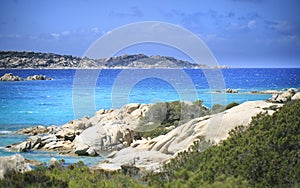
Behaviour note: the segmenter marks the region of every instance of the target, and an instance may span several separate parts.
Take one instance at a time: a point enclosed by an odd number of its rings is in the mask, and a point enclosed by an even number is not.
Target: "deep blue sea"
[[[38,125],[61,125],[71,120],[84,115],[92,116],[96,110],[114,108],[118,108],[124,104],[131,102],[144,103],[152,103],[165,101],[182,100],[194,100],[196,93],[196,98],[204,101],[205,106],[211,107],[217,100],[213,100],[213,95],[221,95],[216,93],[216,88],[223,83],[225,88],[230,88],[238,90],[239,94],[228,94],[224,95],[225,99],[221,103],[229,103],[234,101],[240,103],[253,100],[264,100],[272,96],[267,94],[249,94],[250,91],[277,90],[283,90],[289,88],[300,88],[300,69],[264,69],[236,68],[234,69],[222,69],[215,77],[215,74],[204,74],[205,71],[198,69],[186,69],[178,71],[166,69],[144,70],[123,70],[113,69],[97,71],[91,70],[81,71],[79,75],[75,70],[34,70],[30,69],[22,70],[0,70],[0,75],[11,72],[15,75],[25,78],[31,75],[42,74],[52,78],[54,80],[40,81],[0,82],[0,148],[12,143],[24,140],[27,136],[14,135],[9,132],[21,128]],[[81,160],[89,164],[101,159],[82,157],[69,157],[61,156],[55,153],[34,152],[23,154],[28,158],[44,161],[48,161],[52,156],[59,158],[63,158],[69,163]],[[13,154],[2,148],[0,151],[0,156]],[[78,106],[88,107],[88,110],[78,109]],[[91,101],[88,99],[92,99],[92,108],[90,103],[84,101]]]

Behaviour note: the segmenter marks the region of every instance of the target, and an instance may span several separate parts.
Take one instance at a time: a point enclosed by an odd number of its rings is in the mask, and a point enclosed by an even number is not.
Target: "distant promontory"
[[[57,69],[72,68],[77,69],[100,68],[108,68],[106,69],[115,68],[213,68],[203,64],[196,64],[186,61],[177,59],[173,57],[162,56],[158,55],[154,56],[149,56],[142,54],[129,55],[125,54],[126,55],[105,58],[99,59],[92,59],[85,57],[82,58],[69,55],[62,55],[50,53],[23,52],[14,51],[0,51],[0,69],[17,69],[32,68],[41,69],[39,68],[48,69]],[[212,67],[215,68],[227,68],[224,66]]]

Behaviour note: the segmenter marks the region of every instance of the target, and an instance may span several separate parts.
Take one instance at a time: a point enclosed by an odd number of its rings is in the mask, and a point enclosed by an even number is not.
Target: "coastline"
[[[165,138],[157,140],[157,143],[152,143],[156,138],[133,144],[129,148],[129,150],[135,149],[139,151],[132,153],[124,152],[122,157],[122,150],[111,155],[110,160],[117,160],[127,161],[126,156],[132,159],[126,164],[114,163],[107,161],[93,167],[87,167],[81,162],[65,166],[64,160],[59,160],[52,158],[48,163],[36,168],[32,171],[28,163],[33,163],[18,155],[7,157],[0,157],[0,185],[15,185],[20,182],[23,185],[45,185],[45,179],[48,185],[74,186],[78,184],[97,185],[97,187],[102,187],[103,183],[116,187],[122,186],[137,187],[162,187],[174,187],[178,186],[178,181],[180,186],[200,184],[207,185],[207,183],[192,180],[199,175],[206,177],[212,176],[217,177],[220,175],[211,172],[221,171],[222,176],[232,176],[232,170],[238,176],[242,175],[242,177],[235,179],[225,180],[231,187],[232,183],[243,187],[247,187],[255,185],[266,185],[264,182],[248,176],[252,174],[253,168],[258,170],[262,167],[266,167],[268,171],[260,171],[263,180],[267,179],[269,181],[268,185],[297,185],[299,181],[299,174],[294,172],[298,170],[297,166],[286,166],[287,162],[291,161],[291,164],[297,164],[298,160],[297,155],[297,147],[299,131],[298,127],[299,119],[296,113],[300,106],[300,101],[297,100],[278,105],[262,108],[274,115],[260,113],[249,121],[251,121],[247,126],[239,125],[230,131],[228,138],[219,142],[219,144],[208,141],[203,136],[198,138],[187,150],[180,152],[170,160],[163,164],[161,168],[156,168],[159,164],[164,162],[165,155],[159,154],[164,151],[155,152],[151,149],[146,151],[140,150],[142,145],[148,147],[153,144],[156,149],[156,145],[165,142]],[[179,131],[190,130],[185,127],[199,127],[195,131],[201,131],[201,128],[208,133],[206,128],[199,125],[189,126],[193,124],[200,124],[208,119],[200,119],[195,123],[188,123],[178,127]],[[245,103],[243,108],[252,106],[254,111],[260,110],[258,104],[262,105],[265,101],[257,101]],[[247,110],[240,112],[239,105],[228,110],[239,113],[247,113]],[[282,170],[274,172],[274,153],[278,162],[277,166]],[[232,118],[228,116],[225,121],[230,120],[231,124],[240,118],[240,116]],[[279,179],[275,183],[271,177],[287,177],[289,181]],[[218,186],[224,185],[224,178],[220,179],[216,179]],[[186,143],[182,137],[184,133],[180,132],[179,135],[174,136]],[[165,144],[161,147],[173,148],[171,144]],[[160,162],[154,163],[149,160],[150,158]],[[231,166],[234,164],[242,165],[242,167]],[[282,119],[286,120],[287,124],[282,124]],[[172,131],[166,135],[174,135]],[[279,146],[276,144],[274,149],[274,143],[279,143]],[[234,115],[237,113],[226,112]],[[256,182],[251,183],[247,183],[253,180]],[[151,143],[145,145],[146,141]],[[190,173],[191,177],[185,175]],[[289,176],[290,173],[296,176]],[[286,143],[281,141],[286,139]],[[221,114],[215,114],[216,117]],[[289,132],[281,132],[285,130]]]
[[[229,131],[239,125],[247,126],[252,117],[262,112],[266,112],[270,114],[274,113],[278,108],[282,106],[282,103],[274,103],[262,101],[248,101],[225,111],[193,119],[178,127],[173,127],[169,133],[151,139],[147,138],[137,139],[134,138],[134,131],[140,119],[145,116],[151,105],[139,104],[128,104],[119,109],[99,110],[94,117],[84,117],[77,120],[72,120],[61,126],[51,126],[47,127],[41,126],[21,129],[13,134],[18,134],[29,135],[29,137],[23,142],[7,146],[6,148],[12,151],[23,152],[32,150],[55,151],[67,156],[96,156],[107,157],[108,161],[91,168],[111,171],[112,169],[119,170],[122,165],[129,165],[136,164],[136,167],[157,172],[161,167],[164,164],[178,153],[188,149],[191,145],[201,137],[204,137],[217,143],[227,138]],[[212,123],[219,124],[222,122],[222,127],[211,129],[208,125]],[[188,136],[189,132],[193,132],[193,137]],[[294,96],[300,96],[298,91]],[[142,161],[148,161],[145,165]],[[97,139],[98,144],[94,145]],[[171,143],[176,143],[173,147]],[[139,156],[137,161],[137,155]]]
[[[53,157],[46,163],[41,163],[35,160],[30,160],[26,159],[20,154],[20,150],[17,154],[0,158],[0,182],[11,179],[10,173],[18,173],[20,177],[24,173],[37,173],[34,166],[43,168],[51,173],[52,170],[57,168],[63,173],[72,173],[80,169],[80,175],[88,171],[88,176],[93,176],[98,173],[110,176],[116,174],[133,178],[141,182],[145,182],[145,178],[149,178],[153,180],[157,175],[169,174],[169,169],[173,170],[179,167],[171,166],[178,163],[183,164],[191,161],[181,161],[181,158],[195,155],[209,150],[213,147],[224,147],[228,138],[232,138],[234,132],[240,130],[245,130],[253,128],[253,121],[253,117],[258,115],[272,118],[273,114],[280,111],[284,105],[293,104],[292,101],[297,105],[300,99],[300,92],[295,93],[292,89],[280,94],[275,94],[267,101],[250,101],[237,105],[232,105],[223,111],[201,116],[190,120],[176,127],[165,127],[171,130],[167,133],[153,138],[143,138],[137,139],[133,137],[130,128],[133,128],[137,119],[143,119],[153,106],[133,103],[134,104],[128,104],[119,109],[102,110],[98,111],[94,117],[84,117],[70,122],[60,127],[51,126],[49,127],[35,127],[22,130],[16,133],[27,134],[33,134],[26,141],[19,144],[11,145],[7,148],[11,149],[13,146],[24,151],[34,149],[38,149],[41,144],[48,145],[48,148],[54,146],[64,150],[57,139],[58,134],[65,139],[69,139],[75,134],[73,149],[77,149],[77,154],[90,155],[96,155],[92,158],[99,158],[103,149],[110,152],[103,160],[95,165],[85,166],[82,162],[66,165],[63,159],[59,160]],[[101,144],[109,140],[114,140],[113,135],[122,135],[123,139],[120,139],[125,147],[118,147],[111,150]],[[209,110],[198,102],[194,103],[182,102],[182,105],[200,104],[203,110]],[[125,129],[127,134],[119,134],[121,129]],[[119,126],[113,127],[118,122],[124,125],[122,128]],[[77,135],[75,128],[84,130]],[[100,152],[97,157],[96,154],[100,145]],[[105,128],[106,124],[110,125],[106,131]],[[97,125],[91,125],[91,123],[96,121]],[[91,121],[84,124],[85,119]],[[109,132],[110,129],[117,132]],[[126,141],[124,138],[130,138]],[[91,143],[95,145],[88,145]]]
[[[245,101],[249,100],[253,100],[253,98],[247,98],[247,95],[258,95],[262,94],[263,95],[270,96],[270,97],[275,94],[281,94],[287,91],[289,89],[275,90],[258,90],[258,92],[251,90],[249,92],[244,89],[238,89],[234,88],[231,90],[236,90],[239,92],[237,93],[228,93],[224,90],[221,91],[221,94],[225,94],[230,97],[234,99],[239,97],[240,96],[244,95]],[[59,139],[56,139],[56,144],[51,143],[49,140],[45,139],[45,140],[39,144],[45,144],[44,141],[49,142],[49,143],[53,144],[50,149],[52,149],[56,147],[59,148],[59,147],[63,148],[63,145],[68,145],[72,147],[74,146],[72,142],[68,142],[69,138],[66,140],[58,140],[65,137],[69,137],[69,136],[70,135],[65,136],[67,135],[62,136],[62,134]],[[159,156],[153,161],[162,161],[167,162],[164,160],[170,158],[170,154],[167,154],[156,151],[152,151],[151,155],[154,156]],[[144,168],[148,168],[148,166],[142,163],[138,160],[131,158],[133,157],[128,157],[124,157],[132,160],[131,161],[121,161],[122,163],[127,164],[132,164],[132,161],[134,161],[134,163],[139,164],[139,167]],[[120,165],[116,165],[109,163],[105,163],[107,164],[103,164],[98,167],[100,169],[113,170],[108,168],[120,169]],[[122,153],[117,153],[113,152],[111,155],[107,155],[111,158],[108,159],[113,162],[117,162],[118,164],[118,161],[123,154]],[[152,142],[154,140],[148,139],[150,140],[145,139],[140,141],[135,142],[136,149],[137,148],[142,148],[143,145],[146,145]],[[93,150],[88,152],[86,151],[90,149],[83,145],[80,152],[85,151],[83,158],[87,154],[85,152],[91,153],[87,155],[93,154]],[[26,74],[28,74],[32,70],[37,70],[41,71],[46,70],[54,70],[52,69],[20,69],[23,70],[29,70]],[[54,78],[54,82],[46,82],[55,84],[55,82],[59,82],[61,83],[65,82],[65,80],[60,78],[61,79],[55,80]],[[63,152],[64,156],[75,156],[74,153],[68,152]],[[206,94],[215,94],[220,92],[203,92]],[[147,161],[148,159],[140,155],[140,159],[143,159]],[[122,149],[120,150],[128,148],[128,144],[126,147],[122,146],[124,148],[118,148],[117,150]],[[151,167],[149,166],[150,170],[151,169],[157,170],[157,168],[153,166]],[[126,130],[123,131],[124,135],[131,135],[127,133],[126,134]],[[18,69],[4,69],[7,70],[20,70]],[[37,103],[44,105],[44,101],[41,102],[43,103]],[[56,124],[60,126],[57,127],[61,127],[62,124]],[[27,148],[30,152],[32,148]],[[119,158],[114,159],[114,155]],[[102,156],[106,157],[107,153]],[[110,110],[110,108],[108,108],[104,110]],[[128,151],[131,152],[135,152],[133,149],[132,151]],[[161,163],[156,165],[161,166]],[[70,125],[68,125],[68,130],[70,127]],[[63,70],[61,69],[54,69],[57,70]],[[300,90],[296,89],[294,90],[298,91]],[[126,143],[130,143],[132,141],[130,141]],[[78,70],[76,69],[71,69],[74,70]],[[153,159],[148,160],[151,161]],[[24,145],[27,147],[26,144]],[[69,150],[67,151],[70,151],[70,147]],[[10,85],[12,84],[7,84]],[[239,88],[241,87],[236,87]],[[116,109],[119,110],[121,109]],[[151,140],[150,142],[148,141]],[[65,149],[60,149],[63,150]],[[36,150],[39,151],[41,150]],[[112,151],[107,151],[110,152]]]

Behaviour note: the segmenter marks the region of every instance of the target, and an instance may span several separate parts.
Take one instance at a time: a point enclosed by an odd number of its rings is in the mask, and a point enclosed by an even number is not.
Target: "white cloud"
[[[208,41],[216,40],[217,39],[217,35],[215,34],[209,34],[205,36],[205,39]]]
[[[256,41],[258,42],[269,46],[279,46],[294,45],[299,46],[300,44],[300,38],[298,36],[294,35],[280,35],[282,36],[278,36],[275,38],[267,38],[260,40]]]
[[[254,20],[250,20],[247,25],[249,29],[254,29],[256,26],[256,21]]]
[[[56,39],[58,39],[60,36],[60,34],[58,33],[50,33],[50,36]]]
[[[282,44],[293,43],[300,44],[298,43],[299,41],[299,37],[295,35],[285,35],[287,36],[282,36],[277,39],[278,43]]]
[[[9,34],[5,35],[0,35],[0,38],[7,38],[12,39],[21,38],[21,35],[17,34]]]
[[[226,29],[229,31],[236,31],[238,32],[247,30],[251,30],[256,28],[257,22],[254,20],[249,20],[251,21],[241,23],[233,22],[229,23],[229,24]]]
[[[130,9],[124,12],[111,11],[109,14],[110,16],[123,17],[135,17],[139,18],[144,16],[144,13],[136,6],[132,6],[134,7],[130,7]]]
[[[66,30],[67,31],[63,31],[61,34],[64,36],[70,35],[72,33],[70,31]]]
[[[95,27],[91,29],[92,32],[96,34],[100,33],[101,31],[99,28]]]
[[[235,31],[233,32],[237,31],[240,32],[242,30],[248,29],[248,25],[234,22],[233,22],[229,23],[229,24],[226,29],[229,31]]]
[[[97,35],[103,32],[97,27],[92,27],[94,28],[88,28],[73,30],[67,30],[60,32],[52,32],[47,35],[54,39],[62,39],[60,38],[65,37],[80,36],[78,35],[83,36]]]
[[[293,25],[287,21],[266,21],[267,24],[270,29],[280,33],[290,33],[292,31],[293,27]]]
[[[218,34],[208,34],[203,36],[202,36],[205,41],[208,42],[216,42],[217,41],[218,42],[223,41],[227,40],[226,39],[222,37],[217,35]]]

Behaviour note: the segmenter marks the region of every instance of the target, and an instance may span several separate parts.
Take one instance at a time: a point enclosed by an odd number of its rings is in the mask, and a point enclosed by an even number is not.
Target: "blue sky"
[[[299,11],[300,1],[296,0],[221,0],[217,1],[205,0],[190,0],[184,1],[168,0],[152,1],[140,0],[113,0],[109,1],[79,0],[70,1],[62,0],[13,0],[1,0],[0,5],[0,50],[8,50],[50,52],[61,54],[69,54],[77,56],[82,56],[88,48],[96,40],[104,34],[122,25],[140,21],[160,21],[172,23],[183,27],[198,35],[206,44],[215,56],[220,65],[224,65],[236,67],[300,67],[300,16]],[[181,53],[171,48],[147,44],[131,47],[119,53],[144,53],[148,55],[158,54],[172,56],[182,59],[189,59]]]

